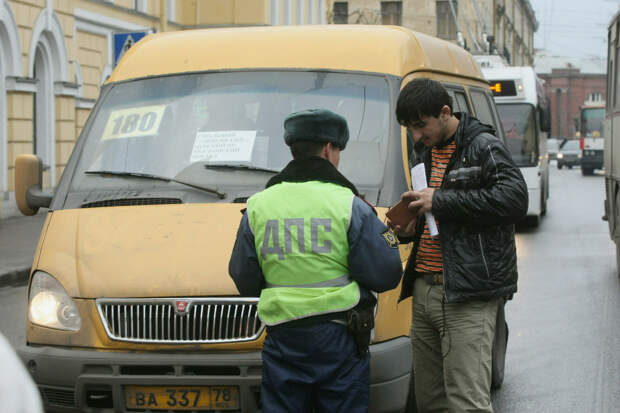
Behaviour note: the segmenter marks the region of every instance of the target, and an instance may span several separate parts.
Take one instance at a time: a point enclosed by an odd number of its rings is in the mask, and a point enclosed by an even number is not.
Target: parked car
[[[560,141],[557,139],[553,138],[549,138],[547,141],[548,157],[549,161],[556,160],[557,158],[557,154],[559,153]]]
[[[559,153],[557,155],[557,165],[558,169],[562,169],[563,165],[570,169],[574,166],[579,166],[581,162],[582,152],[581,154],[580,144],[579,140],[567,140],[560,149]]]

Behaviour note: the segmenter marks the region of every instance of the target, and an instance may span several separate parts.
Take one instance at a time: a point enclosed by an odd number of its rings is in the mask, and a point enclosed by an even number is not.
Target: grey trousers
[[[492,347],[494,335],[498,300],[443,304],[442,309],[443,285],[430,285],[420,278],[415,281],[413,297],[412,337],[413,360],[415,379],[415,393],[419,412],[425,413],[430,412],[445,413],[478,412],[493,413],[490,396]]]

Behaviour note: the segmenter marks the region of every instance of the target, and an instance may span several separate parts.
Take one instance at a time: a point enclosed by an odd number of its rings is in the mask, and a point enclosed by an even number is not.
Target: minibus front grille
[[[158,197],[156,198],[133,198],[115,199],[96,201],[85,203],[81,205],[81,208],[109,207],[124,206],[153,205],[176,204],[181,204],[182,200],[178,198],[166,198]]]
[[[264,324],[260,321],[257,311],[258,298],[199,298],[113,299],[97,299],[97,307],[104,327],[109,337],[114,340],[141,343],[159,343],[176,344],[245,342],[257,339],[264,329]]]

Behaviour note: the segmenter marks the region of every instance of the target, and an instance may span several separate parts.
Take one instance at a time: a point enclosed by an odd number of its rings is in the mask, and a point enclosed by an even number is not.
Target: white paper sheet
[[[419,191],[427,187],[427,179],[424,164],[420,163],[411,169],[412,185],[414,191]],[[425,215],[431,237],[435,237],[439,235],[438,226],[437,228],[436,222],[431,212],[426,212]]]
[[[190,162],[202,161],[219,162],[251,162],[252,152],[256,136],[256,131],[240,131],[234,130],[232,131],[197,132],[193,147]]]

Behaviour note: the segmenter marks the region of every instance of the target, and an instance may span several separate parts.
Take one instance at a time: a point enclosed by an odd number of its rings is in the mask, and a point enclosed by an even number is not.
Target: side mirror
[[[42,177],[43,165],[41,160],[37,155],[25,154],[17,157],[15,163],[15,194],[18,207],[22,214],[30,216],[36,214],[40,207],[47,208],[51,205],[52,195],[42,191]]]
[[[550,132],[551,130],[551,113],[550,109],[548,105],[544,105],[546,106],[539,106],[540,114],[541,127],[541,131],[546,132]]]

